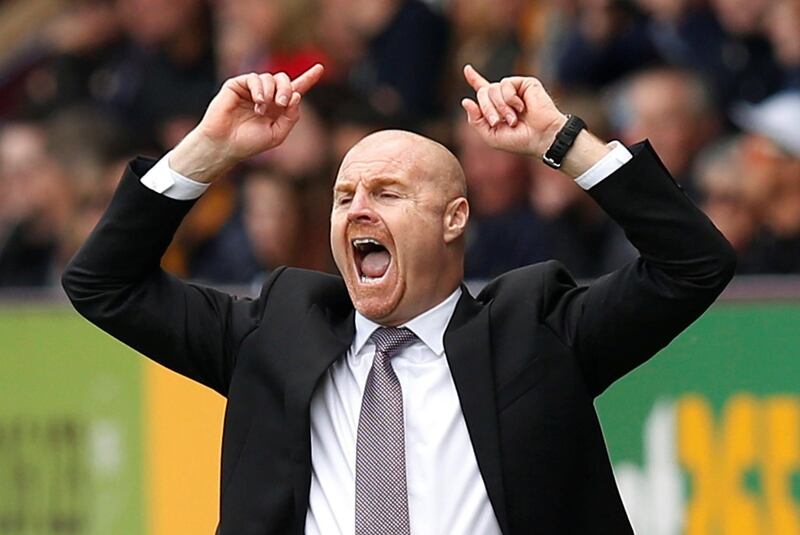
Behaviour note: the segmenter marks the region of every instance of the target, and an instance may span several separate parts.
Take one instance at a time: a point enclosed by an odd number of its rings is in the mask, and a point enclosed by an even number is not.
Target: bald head
[[[340,175],[350,167],[368,161],[381,160],[388,166],[393,166],[414,173],[414,177],[428,182],[441,194],[444,202],[460,196],[466,196],[466,183],[464,173],[459,161],[453,153],[440,143],[418,134],[401,130],[382,130],[368,135],[351,148],[345,156],[340,167]]]
[[[384,325],[399,325],[441,302],[457,288],[463,276],[464,234],[469,215],[464,174],[458,161],[452,153],[440,144],[419,135],[403,131],[389,130],[374,133],[359,141],[344,157],[336,179],[331,217],[331,245],[334,259],[344,279],[355,307],[361,314]]]

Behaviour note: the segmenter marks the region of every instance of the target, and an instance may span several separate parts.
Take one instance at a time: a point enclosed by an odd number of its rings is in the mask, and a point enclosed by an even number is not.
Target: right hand
[[[285,73],[271,74],[246,74],[228,79],[209,105],[200,123],[173,150],[170,156],[170,167],[180,174],[202,182],[209,182],[241,161],[279,145],[283,142],[299,118],[301,97],[320,80],[323,70],[323,66],[318,63],[292,81]]]

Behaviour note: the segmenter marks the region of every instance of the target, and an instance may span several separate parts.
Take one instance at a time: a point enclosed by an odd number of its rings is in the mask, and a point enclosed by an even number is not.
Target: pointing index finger
[[[489,83],[472,65],[468,64],[464,68],[464,75],[466,80],[471,87],[476,91],[485,86],[489,85]]]
[[[291,82],[293,91],[300,93],[302,95],[304,94],[319,81],[325,68],[320,64],[316,64],[300,75]]]

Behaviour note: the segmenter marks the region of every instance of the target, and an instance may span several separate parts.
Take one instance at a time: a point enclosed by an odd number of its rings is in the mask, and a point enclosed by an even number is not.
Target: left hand
[[[476,100],[464,98],[462,102],[469,123],[491,147],[512,152],[541,158],[553,142],[557,133],[566,122],[566,116],[559,111],[539,80],[532,77],[507,77],[498,82],[490,83],[470,65],[465,65],[464,72],[465,79],[476,92]]]

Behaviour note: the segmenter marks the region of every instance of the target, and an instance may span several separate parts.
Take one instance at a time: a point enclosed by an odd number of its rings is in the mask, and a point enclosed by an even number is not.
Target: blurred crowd
[[[489,148],[467,126],[459,102],[469,92],[460,71],[469,62],[491,80],[514,74],[535,75],[545,83],[563,111],[581,115],[597,135],[629,144],[648,138],[680,186],[712,219],[740,253],[739,273],[800,273],[800,0],[0,0],[0,287],[50,286],[104,211],[127,161],[138,154],[159,158],[195,125],[225,78],[248,71],[283,71],[294,77],[318,61],[326,66],[324,81],[304,99],[303,117],[283,146],[247,162],[213,185],[186,219],[162,263],[178,275],[220,284],[257,285],[272,268],[284,264],[333,271],[327,239],[331,188],[339,161],[348,148],[367,132],[389,127],[415,130],[444,143],[459,156],[466,174],[473,217],[468,231],[466,277],[489,278],[515,267],[551,258],[562,260],[576,277],[592,278],[621,265],[636,255],[622,233],[574,183],[542,163]]]

